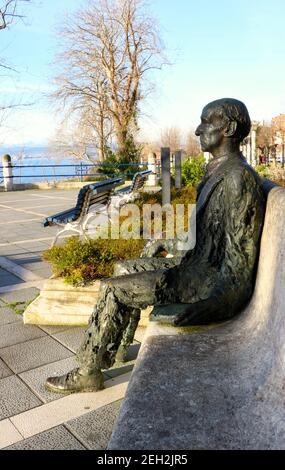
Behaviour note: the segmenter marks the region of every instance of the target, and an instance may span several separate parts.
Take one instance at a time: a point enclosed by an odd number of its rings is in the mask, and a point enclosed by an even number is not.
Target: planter
[[[46,281],[40,294],[26,309],[23,316],[24,324],[53,325],[86,326],[96,303],[100,286],[100,281],[96,281],[91,285],[84,287],[75,287],[67,284],[60,278],[51,278]],[[141,319],[139,326],[147,326],[149,314],[153,308],[151,306],[142,312]]]

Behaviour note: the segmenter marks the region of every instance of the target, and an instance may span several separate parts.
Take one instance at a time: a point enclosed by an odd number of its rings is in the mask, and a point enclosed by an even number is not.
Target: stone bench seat
[[[161,307],[154,309],[122,407],[108,447],[111,450],[135,449],[139,450],[244,449],[285,449],[285,188],[276,187],[269,192],[262,238],[255,289],[251,301],[243,312],[231,320],[223,323],[201,327],[176,328],[170,325],[178,306]],[[268,183],[267,190],[271,189],[272,184]]]

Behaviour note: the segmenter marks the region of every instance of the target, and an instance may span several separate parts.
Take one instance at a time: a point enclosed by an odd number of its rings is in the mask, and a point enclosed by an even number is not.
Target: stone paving
[[[44,217],[74,206],[78,190],[31,190],[6,193],[0,193],[0,379],[0,449],[102,449],[106,448],[138,352],[144,329],[138,329],[135,342],[130,349],[127,364],[116,364],[112,369],[105,372],[105,390],[95,393],[88,393],[63,396],[48,392],[43,385],[46,377],[53,374],[58,375],[66,372],[75,366],[74,354],[80,344],[85,329],[60,326],[41,326],[23,325],[22,314],[28,303],[38,295],[45,279],[51,276],[50,266],[41,259],[41,253],[49,247],[58,229],[53,227],[43,228],[40,223]]]

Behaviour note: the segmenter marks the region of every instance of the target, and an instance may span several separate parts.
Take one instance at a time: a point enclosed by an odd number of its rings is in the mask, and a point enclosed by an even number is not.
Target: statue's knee
[[[101,280],[100,283],[100,290],[103,291],[107,289],[110,285],[110,282],[108,282],[112,279],[108,280],[110,279],[103,279],[105,280]]]
[[[115,263],[114,269],[113,276],[116,277],[128,274],[131,274],[133,271],[133,263],[129,260],[127,261],[119,261]]]

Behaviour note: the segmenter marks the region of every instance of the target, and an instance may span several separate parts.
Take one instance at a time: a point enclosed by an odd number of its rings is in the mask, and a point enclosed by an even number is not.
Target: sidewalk
[[[76,365],[74,355],[80,344],[84,334],[84,328],[76,328],[53,326],[39,326],[23,325],[21,313],[27,304],[37,296],[43,283],[51,274],[50,268],[41,258],[41,252],[49,247],[57,229],[52,227],[45,229],[39,224],[44,217],[74,206],[78,190],[29,190],[20,192],[0,193],[0,384],[0,449],[105,449],[125,393],[132,368],[140,346],[143,329],[138,330],[135,343],[130,347],[128,364],[117,364],[105,373],[105,390],[95,393],[74,394],[65,396],[54,394],[45,390],[44,383],[47,376],[63,374]]]

